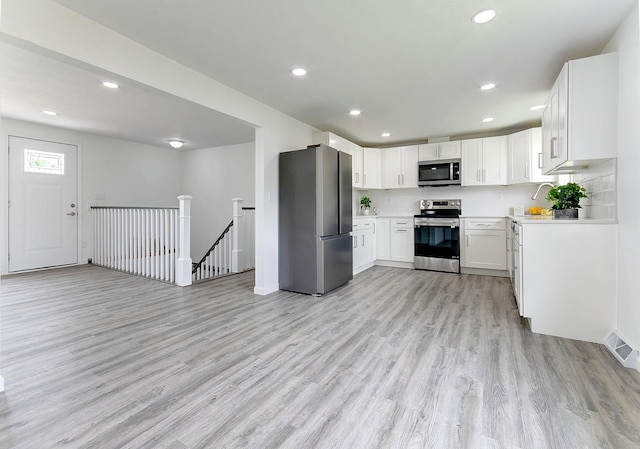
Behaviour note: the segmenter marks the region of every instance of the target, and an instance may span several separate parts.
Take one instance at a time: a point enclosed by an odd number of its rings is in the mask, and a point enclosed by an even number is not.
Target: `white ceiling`
[[[105,72],[100,72],[90,67],[81,67],[11,45],[0,40],[0,114],[5,117],[123,139],[155,146],[168,147],[167,139],[176,138],[185,141],[184,150],[214,147],[254,141],[255,129],[241,121],[218,112]],[[116,91],[102,87],[102,81],[116,81],[121,86]],[[53,110],[59,114],[54,117],[42,114],[42,110]]]
[[[90,2],[83,0],[53,0],[148,47],[317,128],[332,131],[360,144],[381,145],[397,142],[423,141],[430,137],[484,134],[539,124],[540,112],[530,112],[529,107],[543,102],[564,61],[599,53],[637,0],[403,0],[399,1],[365,0],[189,0],[117,0]],[[84,83],[73,83],[78,69],[53,68],[65,98],[85,120],[78,122],[100,134],[100,126],[109,127],[102,134],[122,129],[122,111],[141,136],[159,132],[148,124],[160,108],[150,102],[157,96],[185,107],[179,114],[165,116],[164,135],[153,137],[162,140],[177,132],[190,141],[189,133],[203,133],[214,118],[208,117],[206,126],[189,128],[178,117],[196,117],[214,112],[137,86],[130,86],[135,96],[119,102],[102,99],[105,92],[89,93],[90,72],[85,73]],[[471,23],[471,15],[488,6],[497,9],[497,17],[485,26]],[[289,70],[300,65],[309,71],[304,78],[294,78]],[[21,93],[31,100],[24,107],[42,107],[24,87]],[[481,83],[496,82],[494,91],[479,91]],[[14,114],[6,104],[7,94],[2,95],[2,111],[8,115]],[[102,124],[95,118],[95,104],[101,104]],[[363,111],[360,117],[351,117],[347,112],[354,107]],[[484,117],[494,117],[492,124],[481,123]],[[379,137],[384,130],[392,134],[390,138]],[[123,97],[130,93],[124,89],[116,94]]]

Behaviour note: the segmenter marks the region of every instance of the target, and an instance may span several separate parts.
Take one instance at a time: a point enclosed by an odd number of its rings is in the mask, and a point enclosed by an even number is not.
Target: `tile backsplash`
[[[617,200],[616,183],[616,159],[611,159],[574,175],[574,182],[581,184],[586,188],[588,197],[581,201],[582,210],[580,210],[580,216],[589,218],[608,219],[616,219],[617,215],[617,211],[616,204]]]

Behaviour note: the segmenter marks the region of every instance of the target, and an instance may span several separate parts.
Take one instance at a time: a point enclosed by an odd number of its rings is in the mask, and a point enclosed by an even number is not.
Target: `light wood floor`
[[[183,289],[92,266],[86,266],[2,278],[0,373],[4,374],[7,392],[0,394],[0,448],[172,448],[307,448],[427,448],[636,449],[640,447],[640,373],[619,366],[602,346],[533,334],[523,326],[516,312],[508,279],[375,267],[359,275],[346,286],[320,299],[281,291],[261,298],[252,294],[253,272]]]

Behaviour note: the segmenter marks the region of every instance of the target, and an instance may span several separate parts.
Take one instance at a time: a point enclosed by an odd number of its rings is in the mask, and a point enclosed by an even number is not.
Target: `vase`
[[[578,219],[578,210],[577,208],[574,208],[570,209],[554,209],[553,212],[553,218],[556,219]]]
[[[370,208],[364,208],[363,211],[363,215],[364,215],[368,216],[370,213]]]

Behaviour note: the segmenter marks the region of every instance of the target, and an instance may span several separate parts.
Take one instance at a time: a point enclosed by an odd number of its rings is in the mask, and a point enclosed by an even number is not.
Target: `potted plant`
[[[587,198],[586,189],[578,184],[574,183],[567,183],[567,184],[554,187],[550,190],[545,200],[552,202],[553,216],[557,219],[578,219],[578,209],[581,208],[580,203],[581,198]]]
[[[365,196],[361,198],[360,203],[363,215],[369,215],[370,212],[371,200],[369,197]]]

